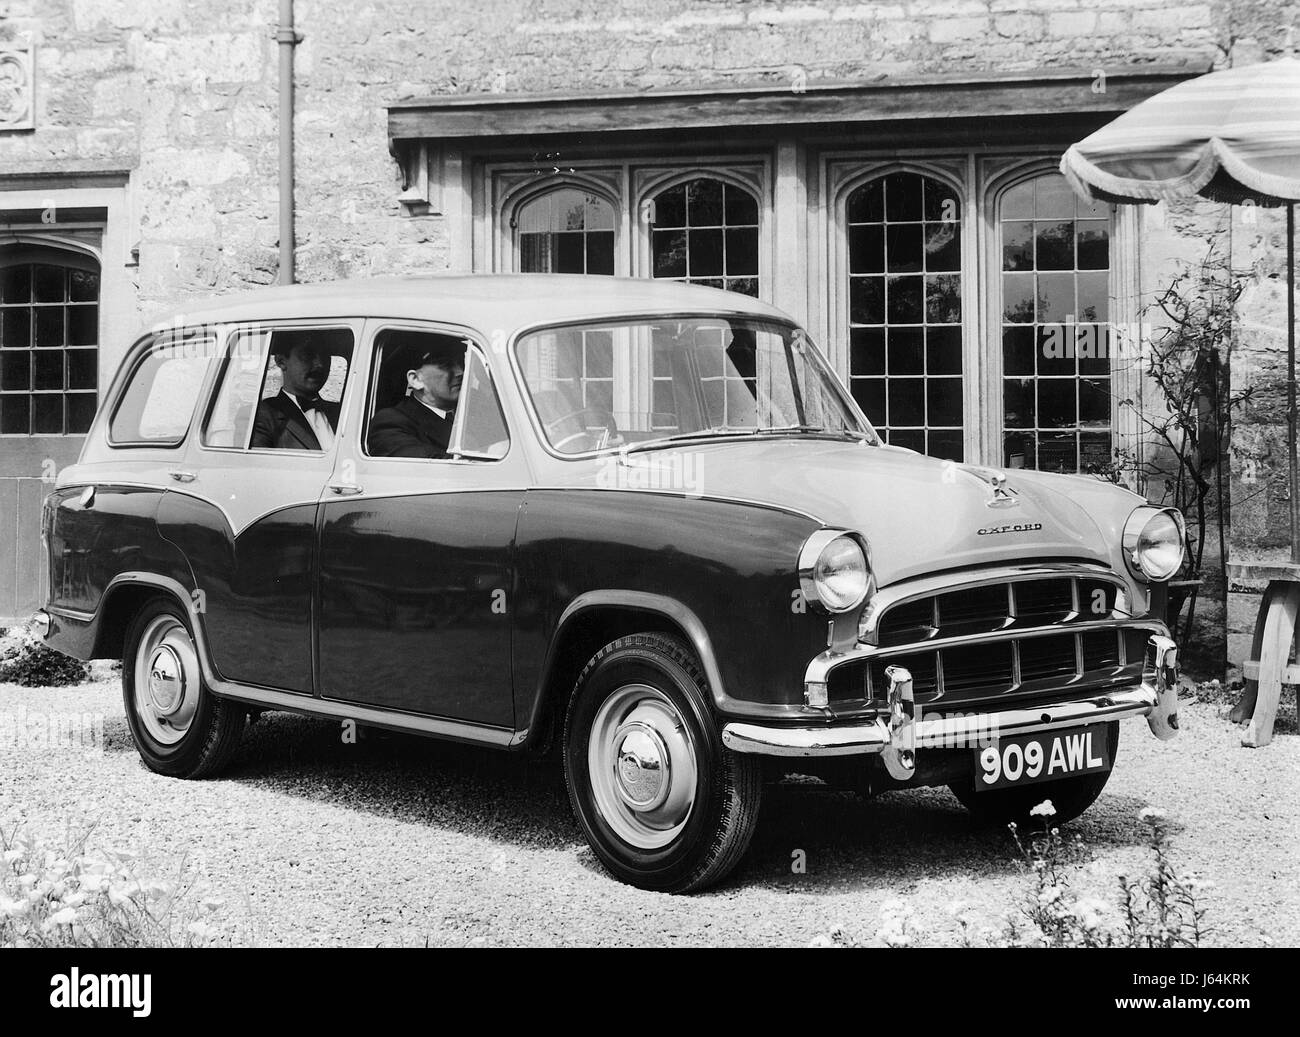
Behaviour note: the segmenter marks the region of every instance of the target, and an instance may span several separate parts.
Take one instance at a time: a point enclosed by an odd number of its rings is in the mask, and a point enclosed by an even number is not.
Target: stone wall
[[[521,0],[419,4],[392,0],[356,5],[298,0],[295,21],[304,38],[296,53],[298,262],[301,280],[445,267],[449,243],[439,220],[399,220],[396,200],[398,171],[386,148],[385,106],[403,96],[471,92],[639,88],[790,77],[859,79],[884,74],[1026,69],[1200,60],[1220,52],[1227,39],[1225,3],[1175,3],[1146,0],[916,0],[898,4],[819,2],[792,4],[698,0],[559,0],[542,5]],[[181,305],[188,296],[273,281],[276,277],[277,75],[275,0],[228,0],[211,6],[170,0],[0,0],[0,39],[30,31],[38,44],[37,130],[0,136],[0,171],[56,171],[74,164],[131,167],[138,208],[138,305],[143,314]]]
[[[1245,287],[1238,303],[1233,348],[1232,375],[1234,392],[1251,394],[1234,419],[1231,448],[1232,530],[1228,554],[1233,562],[1273,562],[1290,560],[1288,452],[1289,448],[1286,409],[1286,226],[1284,210],[1238,207],[1233,218],[1232,270]],[[1300,21],[1292,0],[1237,0],[1226,9],[1233,64],[1251,63],[1280,56],[1287,44],[1287,25],[1300,32]],[[1249,581],[1230,586],[1227,596],[1227,647],[1229,663],[1234,667],[1248,657],[1262,585]]]

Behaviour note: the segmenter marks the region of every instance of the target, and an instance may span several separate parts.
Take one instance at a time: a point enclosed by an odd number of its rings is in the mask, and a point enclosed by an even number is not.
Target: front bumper
[[[816,757],[879,754],[891,776],[903,781],[915,775],[917,750],[927,747],[961,747],[987,744],[1003,737],[1082,726],[1093,723],[1146,715],[1152,734],[1165,741],[1177,734],[1177,649],[1171,638],[1153,634],[1148,641],[1148,663],[1142,683],[1061,702],[974,713],[923,716],[913,701],[911,675],[902,667],[890,667],[887,673],[890,681],[888,713],[869,720],[816,725],[784,726],[738,722],[726,723],[721,734],[724,743],[731,751],[782,757]]]

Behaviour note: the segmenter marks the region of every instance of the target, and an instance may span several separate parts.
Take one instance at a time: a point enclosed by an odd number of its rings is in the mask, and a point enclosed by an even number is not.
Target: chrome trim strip
[[[449,719],[389,711],[359,704],[253,687],[219,680],[211,688],[219,697],[311,716],[354,720],[360,723],[502,748],[510,746],[513,735],[511,730]]]
[[[1092,697],[1039,707],[946,717],[940,715],[919,719],[912,724],[916,744],[923,747],[928,743],[963,740],[973,743],[993,732],[1002,737],[1049,731],[1152,714],[1158,707],[1159,691],[1151,684],[1144,683]],[[882,719],[843,725],[781,727],[739,722],[724,725],[722,736],[725,747],[735,752],[785,757],[813,757],[879,754],[891,745],[890,728]]]
[[[78,622],[87,623],[94,619],[95,613],[78,610],[60,606],[47,605],[44,610],[48,613]]]
[[[950,592],[997,584],[1056,577],[1071,577],[1101,579],[1128,590],[1123,578],[1108,567],[1098,563],[1077,562],[1073,563],[1040,563],[992,568],[957,574],[938,574],[907,581],[878,590],[868,603],[859,622],[859,638],[870,644],[875,644],[880,620],[888,609],[915,599]]]

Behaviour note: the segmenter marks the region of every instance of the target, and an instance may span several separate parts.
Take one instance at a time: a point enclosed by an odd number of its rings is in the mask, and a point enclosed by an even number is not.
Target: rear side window
[[[215,340],[211,335],[199,333],[187,334],[157,340],[136,364],[111,419],[108,438],[113,445],[177,446],[183,441],[194,412],[209,364],[214,356]]]
[[[202,440],[204,446],[229,449],[328,450],[336,433],[341,399],[354,348],[353,330],[345,327],[274,327],[270,328],[241,328],[231,335],[217,393],[205,423]]]

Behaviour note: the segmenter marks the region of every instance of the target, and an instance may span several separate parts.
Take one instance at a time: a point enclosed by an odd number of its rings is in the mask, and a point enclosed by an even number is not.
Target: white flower
[[[969,911],[971,905],[964,901],[957,900],[950,902],[947,906],[947,911],[950,916],[954,918],[958,918]]]
[[[50,916],[48,922],[54,925],[72,925],[77,916],[75,908],[67,907]]]
[[[108,885],[108,879],[105,875],[93,874],[88,875],[84,874],[79,877],[79,885],[82,892],[89,893],[98,893],[104,891]]]
[[[805,945],[810,948],[833,948],[839,946],[833,938],[824,934],[822,934],[815,937]]]
[[[1095,930],[1101,928],[1104,916],[1110,911],[1110,905],[1106,902],[1097,898],[1082,898],[1073,906],[1072,913],[1086,930]]]
[[[197,939],[203,939],[207,937],[211,931],[209,926],[205,923],[200,921],[191,922],[185,930]]]
[[[24,851],[19,849],[10,849],[5,851],[0,856],[6,864],[12,864],[24,856]]]
[[[79,892],[69,892],[64,895],[63,902],[68,907],[76,908],[82,906],[85,902],[87,898],[86,893],[78,891]]]
[[[16,918],[28,912],[30,907],[26,900],[10,900],[0,896],[0,915],[12,918]]]
[[[1049,905],[1057,902],[1062,898],[1063,892],[1059,886],[1054,885],[1043,888],[1039,893],[1037,899],[1040,904],[1045,905]]]
[[[109,885],[107,892],[110,903],[114,906],[121,906],[133,898],[140,890],[139,884],[135,882],[130,882],[123,885],[117,886]]]
[[[1166,820],[1166,815],[1165,811],[1159,808],[1149,806],[1144,808],[1140,811],[1138,816],[1140,821],[1144,823],[1154,825]]]
[[[1056,811],[1050,799],[1047,799],[1035,806],[1030,811],[1030,815],[1048,817],[1055,816]]]

